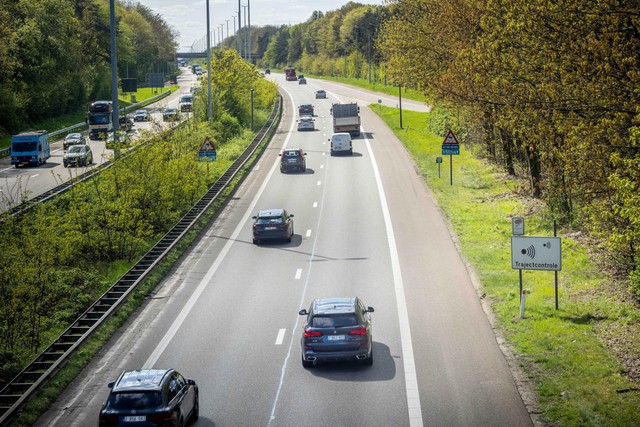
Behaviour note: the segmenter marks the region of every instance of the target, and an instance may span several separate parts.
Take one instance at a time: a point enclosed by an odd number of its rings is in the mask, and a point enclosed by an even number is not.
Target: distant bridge
[[[203,58],[207,58],[207,39],[205,34],[201,39],[194,41],[190,48],[188,52],[176,52],[176,59],[186,59]],[[251,60],[260,59],[262,56],[255,53],[251,53],[247,56],[246,52],[239,52],[243,58],[250,57]],[[210,47],[213,50],[220,47],[220,44],[214,44]]]

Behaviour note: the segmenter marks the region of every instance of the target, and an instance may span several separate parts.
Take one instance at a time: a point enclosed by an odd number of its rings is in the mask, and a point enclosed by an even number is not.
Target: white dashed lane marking
[[[277,336],[276,340],[275,345],[281,345],[283,342],[286,329],[280,329]]]

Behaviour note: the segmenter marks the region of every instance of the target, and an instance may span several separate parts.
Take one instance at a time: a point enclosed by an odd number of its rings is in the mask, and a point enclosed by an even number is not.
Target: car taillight
[[[99,417],[99,426],[102,427],[114,426],[118,424],[119,422],[119,416],[117,415],[106,415],[100,414]]]
[[[322,333],[319,331],[309,330],[305,330],[304,335],[306,337],[317,337],[322,336]]]
[[[366,328],[363,327],[361,328],[352,329],[349,333],[351,335],[366,335],[367,331]]]
[[[163,423],[168,420],[170,420],[174,418],[175,412],[171,410],[166,410],[168,411],[164,411],[153,414],[148,416],[148,420],[151,422],[156,423],[161,423],[163,426],[162,422]]]

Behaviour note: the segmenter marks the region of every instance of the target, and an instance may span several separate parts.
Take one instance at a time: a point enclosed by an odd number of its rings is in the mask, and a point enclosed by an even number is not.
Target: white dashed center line
[[[310,237],[311,235],[311,230],[309,230],[311,229],[307,230],[306,235],[306,237]]]
[[[297,269],[295,276],[296,281],[297,280],[301,278],[302,273],[302,269]]]
[[[276,340],[275,345],[280,345],[284,342],[283,341],[286,329],[280,329],[277,336]]]

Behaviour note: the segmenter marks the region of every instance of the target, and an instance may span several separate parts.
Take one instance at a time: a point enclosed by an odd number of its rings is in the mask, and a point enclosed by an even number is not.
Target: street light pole
[[[399,110],[400,116],[399,114],[400,122],[400,129],[403,129],[402,114],[402,105],[401,90],[401,86],[402,85],[398,84],[398,88],[399,92],[398,91],[399,99]]]
[[[244,53],[243,57],[245,60],[246,62],[247,58],[247,44],[246,29],[244,35],[243,49]],[[245,28],[247,24],[247,15],[246,10],[247,6],[243,5],[242,7],[243,9],[244,15],[243,22]]]
[[[115,0],[110,0],[110,34],[111,62],[112,106],[113,110],[112,113],[112,117],[114,136],[114,144],[117,148],[118,142],[118,137],[119,119],[118,96],[117,60],[116,37]]]
[[[207,117],[210,122],[212,119],[212,103],[211,70],[211,36],[210,23],[209,4],[209,0],[206,0],[206,9],[207,31],[207,57],[208,61],[207,66],[208,93]]]
[[[240,35],[242,26],[241,16],[241,0],[238,0],[238,23],[237,44],[237,48],[238,52],[242,57],[242,51],[240,39]]]
[[[254,88],[250,88],[251,94],[251,131],[255,130],[254,129]]]
[[[224,20],[226,21],[227,33],[227,38],[231,37],[230,36],[229,29],[229,20],[227,19],[228,20]]]

